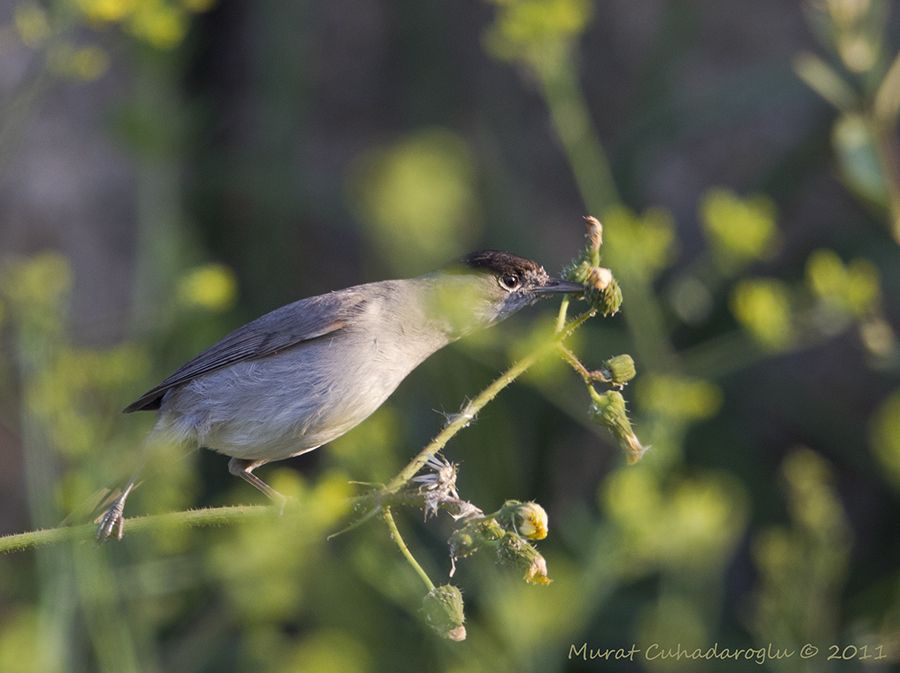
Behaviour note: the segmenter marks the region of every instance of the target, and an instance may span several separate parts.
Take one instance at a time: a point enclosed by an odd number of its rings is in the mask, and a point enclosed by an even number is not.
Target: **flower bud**
[[[622,387],[627,383],[634,378],[636,374],[634,362],[631,356],[627,354],[622,354],[610,358],[602,363],[601,371],[607,382],[615,386]]]
[[[497,550],[497,558],[499,563],[516,567],[524,571],[523,578],[529,584],[546,585],[552,582],[548,575],[546,560],[533,546],[514,533],[508,533],[500,540]]]
[[[457,587],[448,584],[436,587],[429,591],[423,599],[421,611],[427,624],[440,635],[445,638],[456,641],[466,640],[466,630],[463,624],[465,620],[463,599],[460,591]]]
[[[448,540],[451,559],[461,559],[470,556],[478,551],[483,545],[494,542],[504,536],[504,531],[496,520],[488,518],[468,522],[453,533]]]
[[[553,581],[548,575],[547,564],[545,559],[540,553],[536,553],[529,568],[527,569],[523,578],[527,583],[544,586],[549,584]]]
[[[538,503],[532,502],[523,503],[516,500],[508,500],[502,507],[497,517],[502,525],[528,539],[535,540],[541,540],[547,537],[548,531],[548,517],[546,512]]]
[[[609,391],[596,397],[591,407],[591,411],[595,418],[611,432],[626,453],[629,464],[637,463],[646,451],[648,447],[643,447],[634,432],[628,418],[624,399],[618,391]]]
[[[605,288],[598,292],[599,296],[596,300],[592,300],[592,304],[597,308],[604,317],[608,317],[617,313],[621,306],[623,299],[621,290],[615,278],[611,278],[608,284]]]

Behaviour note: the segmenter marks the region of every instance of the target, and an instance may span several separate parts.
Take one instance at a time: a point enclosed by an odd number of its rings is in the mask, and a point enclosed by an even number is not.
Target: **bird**
[[[546,296],[584,292],[581,284],[550,276],[538,262],[504,251],[482,249],[436,271],[412,278],[371,282],[303,299],[274,310],[232,331],[126,407],[123,412],[155,411],[158,417],[149,437],[182,445],[209,449],[229,457],[228,469],[283,507],[285,498],[253,472],[262,465],[307,453],[347,433],[377,410],[408,375],[431,354],[474,331],[490,327]],[[97,519],[99,541],[124,535],[124,504],[138,482],[136,473]]]

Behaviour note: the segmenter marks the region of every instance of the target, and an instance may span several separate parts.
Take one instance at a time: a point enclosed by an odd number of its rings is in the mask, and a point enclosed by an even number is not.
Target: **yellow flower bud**
[[[515,500],[510,500],[505,502],[503,506],[497,514],[497,518],[504,527],[528,539],[539,540],[546,538],[548,533],[548,517],[546,511],[536,502],[522,502]]]
[[[546,585],[552,582],[548,575],[546,560],[535,548],[521,537],[513,533],[508,533],[500,540],[497,550],[497,558],[499,563],[516,567],[524,571],[523,578],[529,584]]]
[[[527,569],[523,578],[527,583],[544,586],[550,584],[553,580],[548,576],[547,563],[543,556],[537,553],[528,569]]]

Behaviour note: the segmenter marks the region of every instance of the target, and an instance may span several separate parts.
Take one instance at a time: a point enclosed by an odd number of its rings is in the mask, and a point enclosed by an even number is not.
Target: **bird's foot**
[[[129,490],[124,493],[115,499],[105,512],[98,517],[95,521],[98,525],[96,537],[98,542],[105,542],[114,535],[117,540],[121,540],[124,532],[124,506]]]

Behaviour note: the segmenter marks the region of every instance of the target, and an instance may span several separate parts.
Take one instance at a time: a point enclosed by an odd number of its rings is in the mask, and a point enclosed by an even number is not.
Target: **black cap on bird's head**
[[[462,259],[462,264],[470,269],[484,272],[492,275],[502,289],[509,293],[517,293],[535,298],[544,295],[562,293],[580,293],[584,289],[582,285],[549,276],[542,266],[536,262],[504,251],[485,250],[471,253]]]
[[[484,250],[471,253],[433,274],[429,274],[432,295],[430,311],[436,318],[447,325],[445,331],[455,339],[476,329],[487,327],[505,319],[542,298],[554,294],[583,293],[583,285],[552,277],[536,262],[504,251]]]

